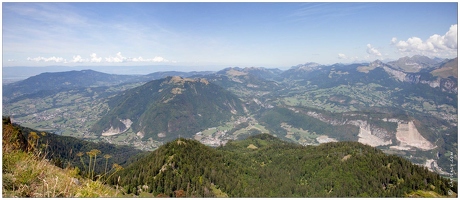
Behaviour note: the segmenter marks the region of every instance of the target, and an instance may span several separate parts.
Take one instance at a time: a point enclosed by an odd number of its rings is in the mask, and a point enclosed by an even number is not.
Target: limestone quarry
[[[119,134],[124,132],[130,128],[133,122],[129,119],[125,119],[125,120],[120,119],[120,123],[121,121],[125,126],[126,127],[125,129],[115,128],[111,126],[110,129],[102,133],[102,136],[111,136]]]
[[[364,125],[360,125],[359,128],[360,126],[358,137],[359,137],[358,142],[365,144],[367,144],[374,147],[379,146],[391,145],[393,141],[389,140],[385,140],[381,138],[374,135],[373,136],[373,131],[371,130],[370,125],[366,125],[368,124]]]
[[[397,147],[393,147],[393,148],[400,149],[407,149],[408,146],[417,148],[423,150],[430,150],[436,148],[436,146],[432,144],[427,140],[420,134],[412,121],[411,121],[407,123],[403,122],[399,122],[396,134],[396,138],[400,143]]]

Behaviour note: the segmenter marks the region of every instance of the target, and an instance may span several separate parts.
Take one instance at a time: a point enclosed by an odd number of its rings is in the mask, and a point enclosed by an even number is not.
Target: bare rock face
[[[124,129],[120,128],[115,128],[111,126],[108,130],[102,133],[102,136],[110,136],[120,134],[128,130],[131,126],[133,122],[129,119],[123,119],[125,120],[120,119],[120,123],[121,122],[123,123],[125,127]]]
[[[308,115],[327,123],[334,125],[339,125],[348,124],[353,125],[359,127],[358,142],[369,145],[374,147],[379,146],[393,145],[392,138],[397,140],[401,144],[391,147],[391,148],[403,150],[408,150],[412,148],[416,148],[422,150],[430,150],[436,148],[436,146],[426,139],[420,134],[412,121],[408,122],[401,120],[393,118],[389,119],[385,118],[381,121],[397,123],[398,125],[396,132],[390,132],[382,128],[375,126],[367,121],[365,120],[347,120],[343,121],[331,120],[327,119],[320,114],[313,112],[307,112]]]
[[[397,80],[403,82],[405,80],[406,74],[405,72],[404,74],[404,72],[393,69],[390,68],[385,66],[385,67],[382,68],[387,72],[387,73],[391,75]]]
[[[427,140],[420,134],[412,121],[411,122],[405,123],[398,123],[398,126],[396,134],[396,138],[400,143],[399,147],[400,146],[405,147],[403,146],[408,146],[415,147],[422,150],[430,150],[436,148],[436,147]]]
[[[457,94],[458,92],[458,87],[457,82],[454,81],[450,79],[445,79],[440,82],[440,83],[442,90],[445,91]]]
[[[426,84],[433,88],[441,88],[445,92],[453,93],[457,94],[457,82],[450,78],[443,76],[439,77],[435,80],[424,80],[419,72],[423,68],[422,65],[411,63],[407,64],[407,66],[415,67],[417,70],[412,70],[406,71],[394,66],[395,63],[387,65],[378,60],[371,63],[367,66],[361,66],[357,68],[357,71],[364,73],[368,73],[376,68],[382,68],[392,77],[396,80],[403,82],[414,84]],[[450,67],[453,68],[455,67]]]
[[[369,145],[374,147],[379,146],[391,145],[392,143],[391,139],[386,139],[386,131],[376,128],[373,127],[365,121],[357,120],[356,121],[355,125],[359,126],[359,131],[358,138],[359,136],[358,142]],[[354,121],[350,121],[351,124]]]

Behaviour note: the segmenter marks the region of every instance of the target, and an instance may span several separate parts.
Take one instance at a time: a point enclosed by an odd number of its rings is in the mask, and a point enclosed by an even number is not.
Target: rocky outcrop
[[[393,134],[382,128],[373,125],[364,120],[349,120],[345,118],[341,120],[335,119],[329,119],[320,114],[315,112],[309,111],[307,115],[315,118],[335,126],[340,125],[345,125],[347,124],[356,126],[360,128],[358,136],[359,138],[358,142],[369,145],[374,147],[377,146],[384,146],[392,144],[391,138]]]
[[[457,81],[459,80],[446,79],[442,79],[440,82],[441,87],[442,91],[444,91],[457,94],[458,92],[458,88]]]
[[[369,145],[374,147],[379,146],[393,145],[392,138],[396,138],[397,141],[399,141],[399,145],[390,147],[393,148],[403,150],[408,150],[414,147],[423,150],[431,150],[437,147],[427,140],[420,134],[412,121],[409,122],[402,120],[394,118],[385,118],[381,119],[382,121],[389,122],[397,123],[398,125],[396,132],[390,132],[383,128],[374,125],[365,120],[350,120],[342,117],[342,120],[334,119],[329,119],[325,117],[321,114],[314,112],[310,111],[306,113],[309,117],[310,116],[332,125],[343,125],[347,124],[352,125],[359,127],[358,142]],[[353,117],[357,117],[354,114]]]
[[[426,84],[433,88],[442,88],[440,89],[444,92],[454,93],[457,94],[457,80],[453,80],[453,78],[443,78],[439,77],[435,80],[424,80],[421,75],[422,74],[412,73],[407,73],[393,69],[389,67],[383,65],[383,69],[391,76],[395,79],[401,82],[404,82],[414,84]]]
[[[406,73],[384,66],[383,69],[390,75],[397,80],[403,82],[405,80],[406,74]]]

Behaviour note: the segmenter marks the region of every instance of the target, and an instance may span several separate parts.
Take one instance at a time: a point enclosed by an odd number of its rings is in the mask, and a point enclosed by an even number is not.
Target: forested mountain
[[[208,147],[196,141],[187,139],[177,139],[164,145],[150,154],[115,174],[121,177],[119,184],[124,187],[126,192],[137,194],[144,192],[152,193],[158,196],[181,197],[310,197],[400,197],[409,196],[418,191],[433,191],[442,195],[449,195],[457,191],[457,185],[438,175],[397,156],[387,155],[375,148],[355,142],[345,142],[329,143],[316,146],[303,146],[282,141],[268,134],[261,134],[239,141],[231,141],[224,146],[216,149]],[[113,177],[109,183],[116,184],[118,179]]]
[[[277,107],[261,113],[260,118],[260,123],[269,129],[273,131],[273,134],[283,138],[287,136],[295,138],[295,140],[304,139],[306,143],[315,143],[307,140],[314,140],[317,138],[311,138],[305,137],[301,134],[292,133],[286,126],[290,126],[298,128],[302,130],[308,130],[308,132],[320,134],[325,132],[330,137],[338,139],[340,141],[357,141],[358,137],[359,127],[354,126],[349,124],[333,125],[329,123],[320,120],[314,117],[306,115],[303,113],[293,111],[287,108]],[[281,124],[285,124],[284,126]]]
[[[145,75],[120,75],[103,73],[92,70],[83,70],[79,71],[55,72],[48,72],[33,76],[26,79],[3,86],[3,92],[4,100],[11,99],[23,95],[36,93],[42,91],[57,91],[65,89],[73,89],[104,86],[112,86],[125,83],[146,82],[157,79],[164,78],[168,76],[180,76],[187,77],[195,75],[208,74],[211,72],[179,72],[175,71],[161,72],[157,72]]]
[[[98,72],[91,70],[83,70],[81,71],[55,72],[53,73],[44,73],[30,77],[24,80],[9,84],[3,87],[3,96],[10,99],[26,94],[32,94],[41,91],[54,91],[64,89],[90,87],[101,86],[116,85],[122,83],[137,81],[140,77],[131,75],[115,75]]]
[[[131,128],[133,132],[146,139],[151,138],[155,140],[167,141],[175,138],[180,134],[186,137],[190,137],[208,127],[216,126],[232,118],[232,116],[242,115],[246,112],[243,103],[235,95],[212,83],[210,83],[205,79],[193,79],[183,78],[175,76],[149,82],[139,87],[126,91],[110,100],[109,105],[110,111],[91,128],[93,132],[104,135],[115,135],[126,131]]]
[[[89,161],[88,152],[97,152],[98,159],[95,164],[95,173],[100,174],[104,174],[106,164],[109,170],[115,164],[125,167],[130,163],[136,160],[147,153],[131,147],[115,145],[102,142],[97,143],[85,141],[77,138],[66,136],[62,136],[32,129],[15,124],[11,124],[10,118],[3,118],[3,127],[9,129],[13,129],[16,131],[6,131],[9,133],[13,133],[17,134],[13,137],[5,135],[6,138],[16,138],[20,142],[4,141],[5,142],[16,143],[16,146],[25,151],[27,146],[31,150],[37,150],[42,152],[44,156],[48,159],[55,165],[62,168],[69,167],[78,167],[82,173],[87,173]]]

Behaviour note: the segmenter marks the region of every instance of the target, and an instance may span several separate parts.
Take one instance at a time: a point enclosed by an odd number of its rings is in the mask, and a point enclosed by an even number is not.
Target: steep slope
[[[82,173],[86,173],[85,169],[87,169],[89,161],[86,153],[96,149],[99,151],[95,167],[95,173],[104,174],[106,164],[110,168],[115,164],[125,167],[139,157],[143,155],[143,152],[132,147],[115,145],[102,142],[98,143],[90,142],[79,139],[73,137],[57,135],[32,129],[15,124],[11,124],[10,118],[3,118],[3,147],[15,147],[24,151],[41,151],[48,160],[55,165],[62,168],[69,166],[78,167]],[[107,160],[103,157],[106,156]]]
[[[284,142],[268,134],[254,136],[244,140],[228,142],[226,146],[215,149],[205,146],[193,140],[179,139],[170,142],[115,175],[121,177],[121,184],[127,193],[149,192],[155,195],[175,197],[183,196],[192,197],[306,197],[402,197],[419,190],[426,191],[432,191],[445,196],[457,191],[456,182],[452,183],[436,174],[429,171],[425,168],[412,164],[408,161],[396,156],[389,156],[374,148],[355,142],[346,142],[328,143],[317,146],[309,146],[305,147],[291,143]],[[112,178],[110,183],[115,184],[116,179]]]
[[[451,76],[458,78],[458,57],[454,59],[451,59],[441,65],[440,68],[434,70],[430,72],[433,76],[438,76],[443,78],[447,78]]]
[[[190,79],[178,77],[169,77],[164,79],[156,80],[147,83],[139,87],[126,91],[110,100],[109,104],[110,110],[106,115],[93,126],[91,130],[97,134],[106,135],[115,135],[126,131],[130,129],[139,136],[146,140],[149,138],[156,140],[165,141],[176,138],[179,134],[188,137],[206,128],[216,126],[223,122],[230,120],[231,116],[244,114],[245,109],[241,101],[233,94],[214,84],[210,83],[205,79]]]
[[[8,117],[3,117],[2,120],[2,148],[3,152],[15,151],[16,150],[26,151],[27,147],[27,141],[23,134],[22,134],[21,130],[11,124],[11,119]]]
[[[377,69],[383,69],[390,77],[399,82],[406,83],[413,85],[408,89],[413,89],[417,90],[420,88],[429,88],[425,86],[428,86],[434,89],[429,89],[427,90],[445,92],[457,94],[458,82],[455,76],[444,77],[440,76],[436,77],[434,74],[429,72],[432,67],[422,72],[412,73],[394,69],[389,65],[381,62],[377,60],[371,63],[367,66],[360,66],[357,70],[361,72],[368,73]],[[454,70],[458,64],[457,62],[448,62],[443,65],[447,64],[448,65],[444,68],[437,69],[442,71],[446,69]]]
[[[34,151],[33,147],[34,143],[32,140],[27,141],[22,134],[21,129],[11,123],[10,118],[3,118],[2,159],[2,197],[12,198],[38,197],[44,198],[47,197],[112,197],[121,197],[121,192],[114,189],[104,184],[100,181],[93,181],[79,176],[79,169],[72,166],[65,169],[60,168],[56,166],[50,161],[44,158],[42,154],[46,152]],[[34,139],[32,136],[30,139]]]

